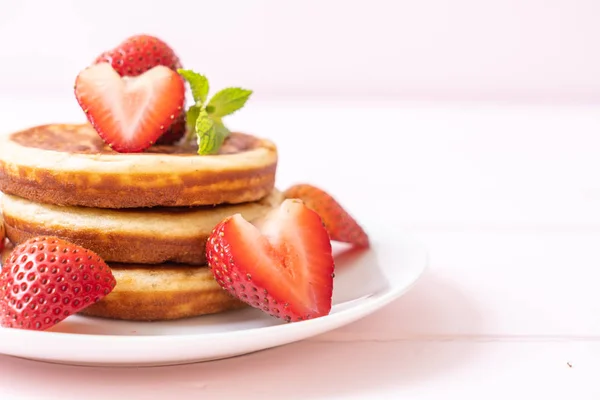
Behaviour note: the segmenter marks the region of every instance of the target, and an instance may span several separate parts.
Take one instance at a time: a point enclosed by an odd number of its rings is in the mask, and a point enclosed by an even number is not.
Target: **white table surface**
[[[440,104],[287,102],[271,103],[257,101],[231,119],[231,126],[276,139],[281,156],[277,181],[280,188],[296,181],[308,181],[328,189],[362,222],[372,235],[393,238],[396,231],[412,233],[430,249],[430,270],[409,293],[381,311],[354,324],[302,342],[233,359],[184,366],[135,369],[118,369],[60,366],[0,356],[0,398],[168,399],[172,398],[343,399],[383,398],[428,399],[489,399],[524,398],[600,399],[600,384],[597,379],[600,368],[600,105],[448,105]],[[40,98],[34,114],[30,103],[11,99],[0,100],[3,131],[38,123],[80,119],[79,111],[73,103]]]

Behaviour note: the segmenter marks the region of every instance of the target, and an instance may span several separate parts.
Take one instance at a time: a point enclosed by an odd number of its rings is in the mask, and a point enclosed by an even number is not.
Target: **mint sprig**
[[[207,110],[213,115],[220,118],[224,116],[232,114],[242,108],[252,93],[252,91],[240,88],[227,88],[218,92],[212,97],[207,106]]]
[[[198,145],[198,155],[205,155],[216,154],[231,131],[221,122],[223,117],[233,114],[244,106],[253,92],[249,90],[236,87],[226,88],[219,91],[207,102],[210,85],[205,76],[190,70],[178,69],[178,72],[190,85],[194,103],[186,112],[186,122],[188,130],[187,140],[192,141],[195,135]]]

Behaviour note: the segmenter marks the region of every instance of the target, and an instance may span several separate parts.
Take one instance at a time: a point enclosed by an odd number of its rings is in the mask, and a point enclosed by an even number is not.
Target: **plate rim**
[[[273,336],[280,337],[290,337],[291,332],[299,333],[300,338],[284,341],[284,344],[294,343],[344,326],[357,321],[384,307],[399,298],[413,288],[429,268],[430,255],[425,245],[414,237],[405,235],[401,238],[397,236],[394,241],[406,243],[411,249],[412,257],[416,257],[417,261],[414,273],[405,286],[391,286],[365,296],[366,301],[338,312],[314,319],[289,323],[218,332],[153,334],[145,335],[94,334],[70,332],[39,331],[7,328],[0,327],[0,338],[7,341],[13,339],[20,341],[47,340],[58,345],[70,341],[76,341],[78,345],[93,344],[97,346],[99,343],[132,346],[139,350],[151,344],[163,344],[177,342],[194,342],[198,340],[217,340],[225,342],[242,338],[246,341],[252,341],[259,337]],[[23,352],[0,349],[0,354],[34,360],[45,361],[49,359],[46,355],[35,357],[24,355]],[[109,364],[116,365],[126,364],[132,361],[125,361],[120,356]],[[59,363],[76,364],[71,357],[65,357],[60,359]],[[94,365],[103,365],[107,363],[90,361]],[[270,348],[278,346],[261,346],[261,348]],[[387,246],[394,245],[386,241]],[[57,360],[56,356],[51,360]],[[138,365],[148,364],[144,362]]]

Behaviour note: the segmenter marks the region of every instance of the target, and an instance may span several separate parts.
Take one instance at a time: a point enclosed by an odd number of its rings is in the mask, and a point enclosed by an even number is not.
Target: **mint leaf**
[[[217,134],[223,137],[223,139],[224,139],[231,134],[230,133],[229,129],[220,121],[216,121],[215,119],[214,123],[216,131],[217,129]]]
[[[235,112],[243,107],[253,92],[246,89],[235,87],[226,88],[216,93],[206,105],[209,89],[208,79],[203,75],[190,70],[178,69],[177,71],[190,85],[194,103],[186,112],[186,126],[188,133],[185,140],[189,142],[196,136],[199,155],[216,154],[230,133],[229,129],[223,124],[222,118]]]
[[[196,121],[195,130],[197,135],[198,145],[198,154],[203,155],[216,154],[226,138],[229,134],[229,132],[222,123],[214,121],[205,110],[201,110]]]
[[[208,112],[213,116],[220,118],[224,116],[229,115],[242,108],[245,104],[253,92],[245,89],[232,87],[224,89],[216,93],[211,99],[206,107]]]
[[[214,127],[214,122],[210,118],[205,110],[201,110],[196,121],[195,128],[195,132],[197,136],[198,148],[198,154],[202,155],[205,154],[210,154],[213,149],[211,148],[214,141],[213,139],[216,135]]]
[[[186,129],[187,135],[186,140],[189,142],[195,134],[196,128],[196,122],[202,108],[196,105],[192,105],[186,112]]]
[[[196,104],[203,105],[207,98],[209,90],[209,84],[208,79],[204,76],[191,70],[178,69],[177,72],[185,79],[189,82],[194,100]]]

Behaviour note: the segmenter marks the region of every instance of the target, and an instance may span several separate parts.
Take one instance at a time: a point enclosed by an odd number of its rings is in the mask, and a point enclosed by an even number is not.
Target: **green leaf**
[[[196,121],[195,130],[197,135],[198,145],[198,155],[206,155],[215,154],[218,152],[229,132],[222,123],[213,120],[205,110],[201,110]]]
[[[209,117],[207,112],[205,110],[201,110],[195,124],[195,132],[197,136],[198,148],[198,154],[203,155],[207,154],[211,154],[214,150],[214,140],[216,133],[213,120]]]
[[[209,84],[208,79],[204,76],[191,70],[178,69],[177,72],[185,79],[189,82],[194,100],[196,104],[203,105],[206,101],[208,95],[209,89]]]
[[[222,136],[223,138],[224,139],[230,135],[230,132],[228,128],[220,121],[215,120],[214,122],[215,128],[217,131],[218,135]]]
[[[186,121],[187,141],[189,142],[195,134],[196,128],[196,122],[198,118],[199,114],[202,108],[196,105],[192,105],[186,112]]]
[[[224,89],[216,93],[206,105],[209,89],[209,83],[206,77],[191,70],[180,69],[176,70],[190,85],[195,103],[186,111],[186,125],[188,132],[185,140],[192,141],[195,134],[198,144],[198,155],[217,154],[225,139],[231,133],[222,122],[222,118],[235,112],[243,107],[253,92],[242,88],[232,87]]]
[[[232,87],[224,89],[218,92],[212,97],[207,106],[207,111],[213,116],[220,118],[224,116],[229,115],[242,108],[245,104],[253,92],[245,89]]]

